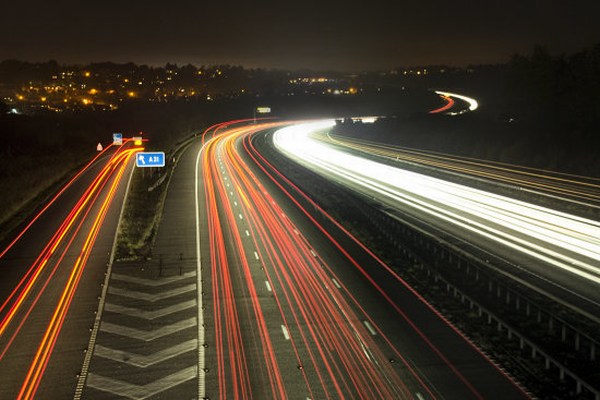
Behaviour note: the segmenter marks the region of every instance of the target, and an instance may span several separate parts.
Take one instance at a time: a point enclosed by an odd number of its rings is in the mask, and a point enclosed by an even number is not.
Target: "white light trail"
[[[468,103],[469,104],[468,111],[472,111],[476,110],[479,106],[478,102],[474,99],[466,96],[448,92],[439,91],[435,91],[436,94],[443,96],[449,97],[453,97],[464,101]],[[455,114],[457,113],[452,113]]]
[[[312,135],[317,131],[332,127],[335,122],[327,120],[283,128],[275,133],[274,140],[278,149],[305,166],[331,179],[342,182],[354,189],[378,198],[383,203],[390,206],[410,207],[524,253],[557,267],[578,275],[596,283],[600,283],[600,223],[587,219],[517,200],[394,167],[346,153],[327,143],[318,140]]]

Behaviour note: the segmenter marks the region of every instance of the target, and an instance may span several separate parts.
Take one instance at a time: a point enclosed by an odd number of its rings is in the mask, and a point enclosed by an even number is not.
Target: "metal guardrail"
[[[481,318],[485,318],[488,324],[496,324],[498,332],[505,332],[508,340],[518,340],[520,350],[529,349],[529,359],[542,359],[546,370],[555,369],[560,380],[571,384],[577,395],[596,400],[600,400],[600,390],[582,378],[526,334],[521,329],[506,321],[495,312],[486,307],[440,275],[440,269],[431,266],[431,261],[423,258],[395,236],[389,225],[394,224],[396,230],[400,230],[404,238],[408,237],[425,251],[447,266],[453,266],[475,281],[487,281],[488,293],[500,300],[507,306],[540,324],[545,325],[548,334],[555,337],[591,362],[597,362],[597,352],[600,342],[553,313],[546,310],[536,302],[512,289],[489,274],[489,264],[483,260],[407,221],[403,221],[385,211],[369,208],[367,212],[375,224],[400,250],[403,256],[429,270],[435,282],[442,282],[446,287],[446,291],[470,308],[475,310]]]

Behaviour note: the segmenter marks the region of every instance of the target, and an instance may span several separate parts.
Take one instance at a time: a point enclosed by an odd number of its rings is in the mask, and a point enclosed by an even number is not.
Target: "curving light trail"
[[[438,113],[446,111],[448,115],[457,115],[462,114],[469,111],[475,111],[479,106],[479,105],[476,99],[462,95],[448,92],[440,91],[435,91],[435,93],[441,96],[447,103],[446,105],[438,109],[432,111],[429,113]],[[451,109],[455,104],[454,98],[461,100],[465,102],[469,105],[467,109],[463,109],[458,111],[447,111]]]
[[[358,151],[368,156],[374,155],[396,161],[405,162],[448,172],[452,174],[490,181],[519,190],[525,190],[538,194],[589,207],[600,208],[600,180],[596,178],[548,171],[510,164],[457,156],[441,153],[378,143],[366,140],[336,135],[328,133],[322,136],[322,141],[328,141],[348,149]]]
[[[369,194],[394,207],[409,207],[450,223],[541,260],[549,265],[569,272],[596,283],[600,283],[600,223],[535,205],[393,167],[347,153],[317,140],[310,135],[315,132],[333,126],[332,120],[313,124],[297,125],[279,130],[274,136],[276,146],[283,152],[302,164],[330,178],[344,182],[359,191]]]
[[[263,184],[264,175],[324,234],[333,245],[388,301],[410,328],[443,364],[466,393],[475,398],[484,398],[479,391],[446,356],[364,270],[361,265],[296,198],[283,186],[282,182],[309,201],[307,197],[264,158],[254,145],[252,138],[259,131],[279,128],[285,123],[270,123],[221,130],[221,134],[207,141],[202,150],[202,171],[207,224],[214,325],[218,398],[248,398],[260,396],[267,398],[287,398],[291,396],[307,398],[436,398],[440,395],[427,378],[393,343],[361,304],[361,295],[350,291],[344,284],[344,277],[336,275],[333,269],[319,254]],[[377,262],[384,263],[340,226],[336,225]],[[301,384],[291,378],[300,370]],[[330,126],[319,123],[310,125],[314,129]],[[311,210],[318,209],[322,215],[328,215],[312,202]],[[398,362],[395,366],[389,362],[390,353]],[[270,296],[260,295],[266,285]],[[417,293],[411,291],[421,302],[426,303]]]
[[[451,97],[444,95],[439,94],[441,95],[439,96],[445,101],[444,105],[436,109],[429,111],[429,114],[435,114],[442,113],[449,110],[450,109],[454,106],[455,102]]]
[[[81,278],[106,214],[125,170],[135,152],[142,150],[124,145],[115,151],[89,185],[34,262],[26,271],[20,281],[0,307],[0,362],[5,357],[19,334],[26,334],[37,340],[38,332],[41,338],[17,398],[22,399],[30,399],[34,397],[42,379]],[[22,332],[30,316],[37,308],[41,300],[44,306],[52,305],[54,309],[44,332],[39,332],[37,327]],[[50,204],[54,203],[72,182],[98,160],[97,156],[51,200]],[[77,255],[75,263],[69,267],[65,257],[75,251]],[[41,213],[26,227],[28,229]],[[16,239],[23,237],[24,230]],[[55,291],[59,292],[57,296],[51,295]],[[48,204],[42,211],[42,213],[48,209]],[[75,245],[80,241],[84,242],[80,245]]]
[[[250,259],[260,260],[271,288],[281,288],[274,294],[281,327],[285,327],[298,365],[302,365],[304,383],[310,398],[340,398],[350,395],[365,398],[387,398],[408,397],[410,393],[407,385],[391,367],[363,324],[355,323],[362,319],[345,300],[337,287],[322,284],[330,279],[316,253],[246,165],[235,146],[238,139],[274,125],[233,129],[206,144],[203,164],[207,213],[209,223],[215,326],[217,345],[219,392],[221,398],[251,398],[253,390],[251,382],[259,369],[268,377],[269,398],[287,398],[286,377],[281,373],[282,365],[290,362],[277,355],[269,329],[273,317],[266,318],[264,312],[265,304],[257,294],[257,284]],[[262,349],[262,366],[255,365],[249,370],[240,319],[244,314],[235,303],[233,291],[235,270],[230,262],[233,258],[240,265],[245,288],[251,300],[251,319],[254,323],[258,338],[257,346]],[[407,362],[406,367],[423,393],[432,393],[430,389]],[[299,354],[308,351],[310,363],[303,362]],[[225,242],[228,235],[233,241],[233,249]],[[232,196],[239,199],[237,207],[231,204]],[[230,234],[223,230],[223,226],[229,226]]]
[[[92,226],[87,235],[61,295],[59,302],[56,306],[50,322],[43,337],[17,399],[32,399],[35,395],[53,350],[82,275],[105,216],[130,159],[140,149],[129,149],[120,153],[115,162],[111,167],[111,172],[116,174],[103,201],[101,202],[100,209],[93,218]],[[99,193],[94,196],[94,201],[99,198]]]
[[[56,193],[48,203],[39,211],[13,240],[7,245],[5,249],[0,252],[0,258],[2,258],[22,237],[34,224],[61,195],[83,174],[96,162],[103,157],[107,155],[106,154],[113,145],[112,143],[107,146],[92,159]]]

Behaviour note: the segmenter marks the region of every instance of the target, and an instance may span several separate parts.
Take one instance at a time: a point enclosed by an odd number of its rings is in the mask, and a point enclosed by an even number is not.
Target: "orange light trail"
[[[97,176],[78,201],[67,217],[62,223],[50,241],[31,266],[15,288],[0,307],[1,313],[8,305],[12,303],[11,307],[3,317],[0,323],[0,336],[3,335],[6,329],[32,290],[45,267],[57,248],[80,214],[84,211],[86,206],[90,201],[94,193],[98,191],[101,184],[107,176],[114,165],[122,159],[124,152],[118,152],[113,155],[107,164]],[[4,349],[0,355],[0,360],[5,351]]]
[[[19,393],[18,399],[32,399],[39,385],[66,316],[96,239],[114,195],[130,159],[140,149],[129,149],[120,153],[113,163],[109,164],[111,174],[116,171],[116,175],[111,184],[109,190],[102,203],[100,209],[95,216],[92,226],[86,237],[85,241],[57,305],[41,342]],[[101,191],[95,191],[92,203],[99,197]],[[103,187],[109,180],[104,180]],[[81,220],[80,227],[85,221]],[[92,211],[90,206],[88,212]]]
[[[52,198],[25,227],[8,245],[0,254],[1,259],[21,238],[31,227],[45,212],[71,185],[74,182],[84,173],[88,170],[91,165],[92,165],[103,156],[112,145],[112,143],[107,146],[100,152],[90,161],[74,176],[62,187],[60,191],[55,194]]]
[[[23,275],[19,282],[0,307],[0,361],[5,356],[48,287],[60,285],[59,280],[65,279],[65,285],[60,294],[56,299],[56,306],[45,332],[39,332],[41,340],[19,393],[18,398],[28,399],[33,398],[40,384],[90,254],[109,207],[124,173],[134,153],[143,149],[138,147],[130,149],[125,146],[119,146],[93,178],[37,257]],[[17,236],[2,253],[3,256],[12,247],[52,204],[56,202],[64,192],[94,164],[99,161],[102,155],[106,155],[105,150],[90,161],[66,184],[57,193]],[[78,237],[84,241],[75,264],[62,275],[56,273],[64,267],[64,260],[69,251],[73,251],[73,244]],[[80,233],[86,225],[91,225],[83,238]],[[47,294],[43,301],[48,304]]]

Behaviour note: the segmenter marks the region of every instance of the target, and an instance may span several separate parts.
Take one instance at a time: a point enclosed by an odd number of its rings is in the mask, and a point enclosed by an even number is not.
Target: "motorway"
[[[368,399],[517,399],[531,396],[357,239],[269,162],[257,144],[279,129],[300,124],[289,122],[264,122],[240,125],[239,121],[215,125],[198,138],[177,158],[155,244],[153,260],[111,263],[110,259],[120,209],[133,153],[128,147],[108,150],[86,168],[2,258],[4,305],[2,310],[0,375],[3,398],[23,398],[156,399],[160,398],[283,399],[363,398]]]
[[[124,198],[124,183],[132,168],[131,158],[136,150],[127,143],[121,147],[109,146],[95,157],[61,188],[0,253],[1,289],[0,324],[0,384],[3,398],[69,398],[73,392],[87,342],[87,330],[93,323],[105,270],[115,231],[119,207],[111,206],[114,200]]]
[[[600,222],[561,212],[404,169],[402,163],[419,164],[479,178],[484,177],[503,184],[518,182],[520,186],[540,194],[547,194],[593,207],[597,199],[598,185],[590,182],[577,183],[572,178],[548,175],[494,165],[485,167],[471,160],[453,160],[434,154],[421,154],[400,149],[384,150],[376,146],[369,147],[354,141],[340,141],[326,134],[326,130],[333,126],[334,121],[325,121],[312,125],[296,126],[277,132],[274,139],[277,147],[300,164],[321,174],[368,197],[388,210],[396,210],[429,227],[465,242],[491,257],[499,256],[516,269],[527,274],[527,281],[534,282],[537,289],[596,322],[600,313],[600,270],[598,266],[600,259]],[[371,156],[355,153],[359,149]],[[394,166],[382,159],[398,162]],[[312,135],[317,131],[323,131],[320,136]],[[383,158],[373,160],[373,155]]]
[[[228,129],[206,143],[201,160],[201,182],[204,189],[205,219],[201,235],[205,298],[212,299],[212,309],[204,316],[208,344],[214,334],[214,346],[207,346],[205,363],[217,371],[206,376],[206,396],[212,398],[291,398],[306,399],[329,398],[527,398],[523,391],[372,253],[339,225],[324,226],[315,216],[324,212],[314,203],[307,207],[299,199],[304,195],[268,162],[253,145],[253,134],[278,128],[278,122],[261,125]]]
[[[342,149],[354,151],[358,155],[373,157],[406,167],[417,165],[421,170],[442,171],[449,175],[459,177],[467,177],[480,183],[484,182],[491,183],[496,187],[504,187],[534,195],[545,196],[554,200],[595,209],[600,209],[600,179],[554,172],[484,160],[453,156],[446,154],[378,143],[360,139],[342,136],[337,136],[328,132],[320,138],[321,141],[337,145]]]

